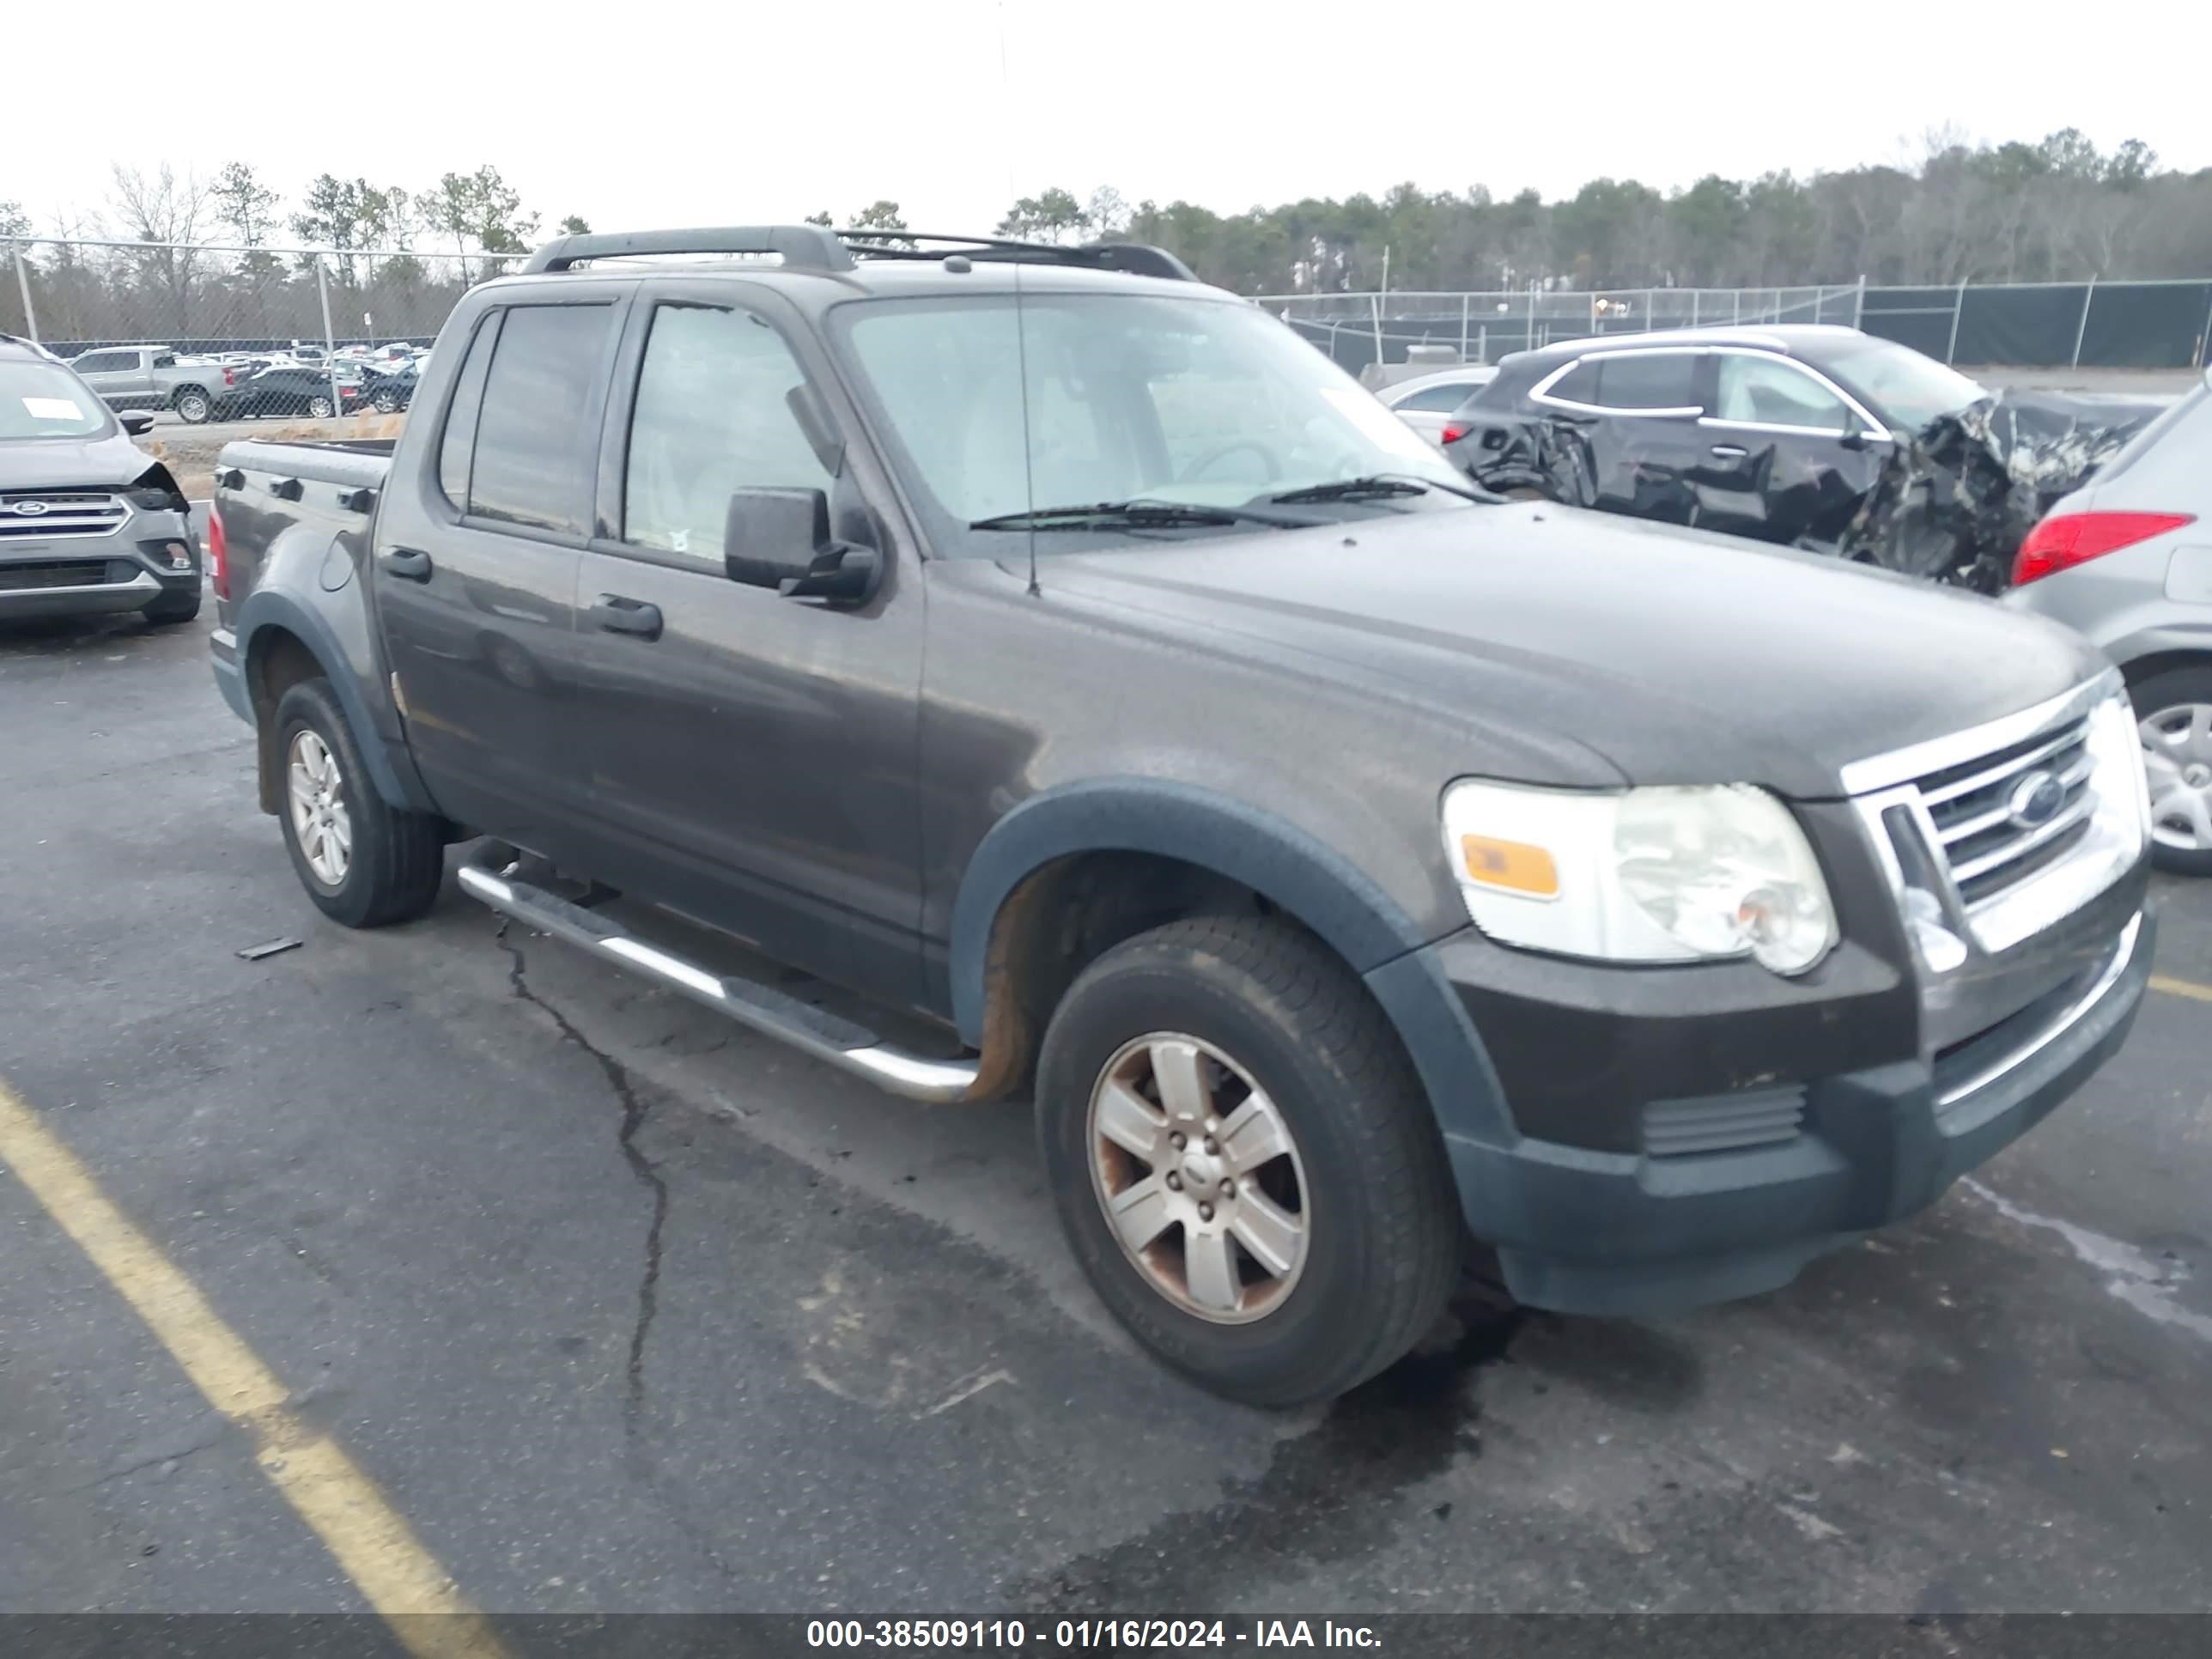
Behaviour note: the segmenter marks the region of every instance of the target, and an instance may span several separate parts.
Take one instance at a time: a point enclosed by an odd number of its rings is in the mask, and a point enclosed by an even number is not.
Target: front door
[[[600,413],[623,306],[602,287],[585,303],[514,306],[481,317],[443,410],[425,416],[441,422],[434,451],[418,472],[387,483],[406,498],[380,509],[371,566],[381,629],[396,674],[410,746],[440,807],[465,824],[553,857],[568,849],[563,829],[580,778],[574,747],[576,696],[573,601],[579,556],[589,520]]]
[[[151,381],[145,367],[148,354],[141,349],[109,349],[81,356],[71,366],[111,408],[125,409],[140,407],[150,395]]]
[[[866,459],[823,444],[823,419],[852,428],[811,337],[764,292],[672,279],[647,286],[635,306],[607,419],[600,537],[581,556],[576,599],[591,814],[623,869],[605,874],[617,886],[629,879],[671,906],[757,944],[768,955],[892,1001],[919,1000],[917,726],[924,620],[918,562],[871,503],[888,499]],[[832,609],[731,579],[726,568],[725,522],[732,491],[749,485],[823,489],[838,535],[875,541],[886,564],[881,588],[864,606]],[[797,408],[819,410],[811,436]]]
[[[1723,349],[1714,353],[1711,407],[1698,424],[1705,447],[1700,483],[1701,510],[1697,522],[1705,527],[1786,545],[1832,546],[1841,537],[1887,458],[1888,434],[1856,412],[1838,387],[1792,359],[1752,349]]]

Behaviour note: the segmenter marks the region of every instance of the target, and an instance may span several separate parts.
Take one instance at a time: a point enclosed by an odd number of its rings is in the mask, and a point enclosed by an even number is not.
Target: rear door
[[[1698,423],[1705,441],[1698,525],[1782,544],[1828,545],[1839,538],[1887,459],[1891,441],[1886,431],[1828,378],[1794,359],[1750,349],[1721,348],[1714,353],[1711,408]]]
[[[860,446],[825,454],[811,440],[797,410],[810,405],[848,434],[857,429],[811,334],[781,297],[752,284],[672,277],[646,284],[635,303],[609,409],[600,495],[602,534],[581,556],[576,608],[586,707],[576,763],[590,772],[586,808],[610,844],[605,876],[759,945],[770,956],[893,1001],[920,1000],[917,729],[924,617],[916,549],[902,544],[885,483]],[[725,521],[731,493],[740,487],[812,488],[829,495],[836,534],[875,542],[886,568],[875,597],[856,608],[830,607],[732,580],[725,568]]]
[[[1559,413],[1578,428],[1589,474],[1585,500],[1600,509],[1680,524],[1693,523],[1698,508],[1694,477],[1705,447],[1697,425],[1703,409],[1698,386],[1703,353],[1696,349],[1626,349],[1595,354],[1534,389],[1531,399],[1538,407]]]
[[[435,420],[437,440],[416,450],[413,475],[393,482],[408,500],[379,514],[373,568],[378,611],[414,754],[440,805],[468,825],[554,857],[568,849],[562,830],[579,785],[573,598],[579,553],[588,532],[600,417],[628,289],[579,282],[574,300],[490,308],[479,317]]]

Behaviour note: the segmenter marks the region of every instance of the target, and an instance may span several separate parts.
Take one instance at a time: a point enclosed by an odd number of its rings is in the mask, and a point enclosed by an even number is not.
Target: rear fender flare
[[[395,809],[432,813],[437,810],[404,749],[390,743],[376,721],[332,629],[313,611],[283,592],[263,588],[249,596],[238,609],[234,624],[238,659],[243,667],[250,696],[259,666],[259,656],[274,629],[295,635],[315,659],[343,711],[379,795]]]

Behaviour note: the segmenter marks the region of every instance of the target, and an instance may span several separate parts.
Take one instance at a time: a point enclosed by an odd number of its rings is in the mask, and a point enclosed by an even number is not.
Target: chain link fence
[[[112,407],[155,410],[158,422],[189,424],[268,416],[327,416],[403,410],[411,395],[414,367],[464,292],[517,264],[523,255],[407,249],[252,248],[88,240],[26,240],[0,245],[0,331],[33,341],[74,366]]]
[[[1510,353],[1594,336],[1706,326],[1820,323],[1844,325],[1899,341],[1944,362],[1984,367],[2183,368],[2204,366],[2212,334],[2212,281],[2179,279],[2083,283],[1959,285],[1940,288],[1881,288],[1862,284],[1724,289],[1659,288],[1605,291],[1414,292],[1274,295],[1258,299],[1348,370],[1419,362],[1415,348],[1441,349],[1466,362],[1493,363]]]

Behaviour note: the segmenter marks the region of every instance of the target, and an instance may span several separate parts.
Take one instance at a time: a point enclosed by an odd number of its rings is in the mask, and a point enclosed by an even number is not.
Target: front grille
[[[1644,1107],[1642,1125],[1644,1150],[1651,1158],[1684,1156],[1736,1150],[1793,1140],[1802,1126],[1807,1097],[1803,1086],[1793,1085],[1713,1096],[1655,1101]]]
[[[2090,784],[2094,768],[2085,715],[1982,757],[1923,776],[1915,782],[1960,898],[1969,909],[1994,898],[2058,860],[2087,833],[2097,802]],[[2051,781],[2037,798],[2023,802],[2022,794],[2035,795],[2028,781],[2047,776]]]
[[[0,565],[0,591],[19,591],[100,585],[108,580],[109,562],[46,562]]]
[[[121,528],[130,515],[125,501],[109,491],[0,491],[0,547],[13,540],[45,540],[111,535]]]

